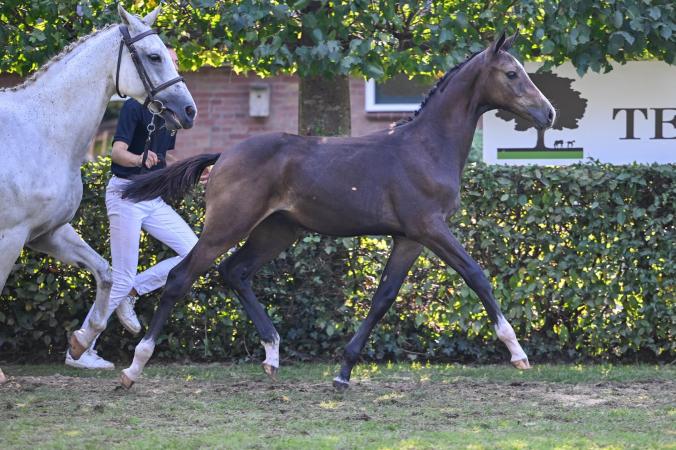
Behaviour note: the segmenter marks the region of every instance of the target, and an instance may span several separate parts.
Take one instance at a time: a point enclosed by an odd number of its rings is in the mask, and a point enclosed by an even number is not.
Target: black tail
[[[160,196],[166,201],[178,200],[184,196],[187,191],[197,183],[204,169],[217,161],[220,156],[220,154],[205,154],[186,159],[163,169],[136,176],[123,190],[122,197],[137,202],[154,199]]]

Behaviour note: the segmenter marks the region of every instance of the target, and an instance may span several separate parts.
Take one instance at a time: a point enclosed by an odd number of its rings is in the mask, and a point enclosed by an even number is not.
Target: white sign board
[[[565,64],[548,73],[536,74],[538,64],[528,63],[524,66],[533,80],[557,110],[557,120],[553,128],[539,134],[532,124],[507,112],[495,111],[483,114],[483,146],[484,162],[501,164],[537,164],[558,165],[575,163],[590,158],[614,164],[647,163],[676,163],[676,67],[657,61],[637,61],[615,66],[613,71],[603,74],[590,72],[580,78],[571,64]]]

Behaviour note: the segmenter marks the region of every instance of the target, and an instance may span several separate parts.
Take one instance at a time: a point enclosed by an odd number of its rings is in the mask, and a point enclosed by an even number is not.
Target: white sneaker
[[[138,334],[141,330],[141,325],[135,312],[134,307],[138,297],[129,295],[122,300],[122,301],[116,309],[116,314],[123,327],[133,334]]]
[[[85,351],[78,360],[74,360],[71,356],[68,350],[66,354],[65,364],[72,367],[84,369],[91,369],[110,370],[114,369],[114,364],[100,357],[94,349],[90,349]]]

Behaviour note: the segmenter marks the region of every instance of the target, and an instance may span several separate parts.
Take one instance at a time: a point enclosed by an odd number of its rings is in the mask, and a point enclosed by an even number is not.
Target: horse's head
[[[152,92],[152,102],[148,104],[150,110],[162,110],[161,114],[169,129],[191,128],[197,112],[197,108],[191,95],[184,82],[176,80],[179,76],[168,50],[162,41],[156,33],[150,33],[141,38],[142,33],[149,32],[160,11],[160,6],[142,19],[126,11],[120,4],[118,10],[122,24],[126,26],[132,41],[137,57],[137,65],[132,59],[128,45],[123,50],[114,75],[120,93],[132,97],[141,103],[145,103]],[[140,39],[134,41],[135,37]],[[145,83],[142,77],[146,78]]]
[[[522,65],[508,51],[518,34],[507,38],[504,33],[491,45],[483,52],[484,64],[480,82],[483,87],[483,96],[482,103],[490,109],[498,108],[507,110],[527,120],[531,121],[539,128],[547,128],[553,125],[556,113],[551,104],[530,79]]]

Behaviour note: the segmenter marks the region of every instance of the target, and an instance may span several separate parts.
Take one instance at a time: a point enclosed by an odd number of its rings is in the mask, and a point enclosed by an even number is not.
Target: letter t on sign
[[[676,114],[669,120],[664,120],[664,111],[671,110],[676,112],[676,108],[652,108],[655,112],[655,135],[652,139],[676,139],[676,136],[670,137],[664,137],[663,132],[663,124],[669,123],[676,129]]]
[[[644,117],[648,119],[647,108],[613,108],[613,121],[616,117],[619,111],[626,111],[626,133],[625,137],[619,139],[641,139],[634,136],[635,129],[634,126],[635,123],[634,118],[634,114],[637,110],[643,113]]]

